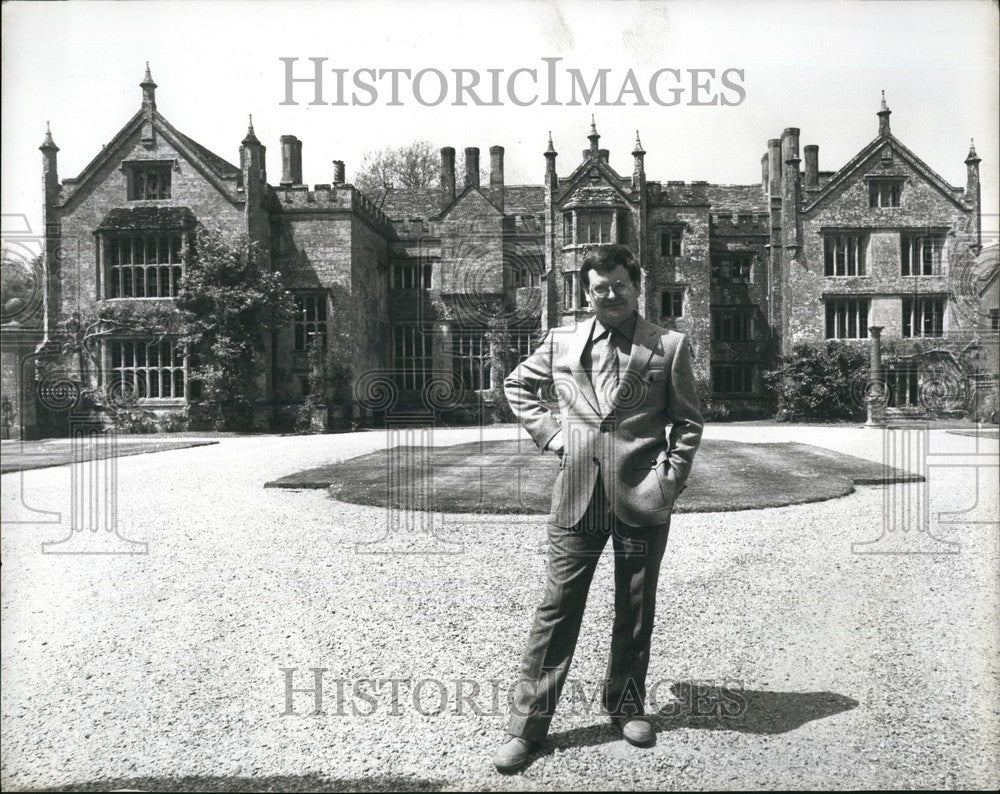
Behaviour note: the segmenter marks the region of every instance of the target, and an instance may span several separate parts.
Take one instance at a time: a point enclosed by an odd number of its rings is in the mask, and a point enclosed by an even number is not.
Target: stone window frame
[[[658,236],[658,250],[660,258],[677,258],[685,255],[685,224],[671,224],[659,227]]]
[[[488,391],[494,387],[491,363],[491,344],[487,337],[489,328],[464,328],[451,330],[449,343],[452,360],[452,371],[463,390],[479,392]]]
[[[562,247],[584,247],[612,243],[624,244],[627,233],[625,218],[621,206],[596,206],[594,207],[578,207],[562,210],[563,224]],[[607,221],[607,236],[604,240],[603,225],[597,240],[590,240],[590,233],[593,227],[588,219],[598,217]]]
[[[527,258],[520,258],[516,261],[508,264],[510,287],[514,289],[534,287],[540,287],[544,270],[544,263],[540,257],[531,259]]]
[[[129,202],[148,201],[160,201],[171,200],[173,191],[172,178],[172,172],[179,172],[179,159],[171,159],[127,160],[122,162],[122,170],[126,178],[126,198]],[[150,184],[148,176],[152,172],[156,172],[158,177],[155,188],[156,195],[147,195],[150,189]]]
[[[581,279],[579,271],[563,271],[562,313],[585,311],[590,310],[590,301]]]
[[[417,324],[399,324],[392,326],[392,356],[396,383],[402,390],[422,390],[428,381],[433,368],[433,336]]]
[[[867,269],[868,249],[871,237],[869,230],[841,229],[830,229],[821,231],[823,242],[824,278],[864,277],[869,275]],[[842,252],[842,257],[838,262],[838,256]]]
[[[297,353],[306,353],[309,348],[308,337],[318,333],[321,338],[320,348],[325,351],[328,345],[329,317],[329,296],[325,290],[296,290],[292,292],[295,305],[292,327],[293,351]],[[310,302],[314,302],[312,315],[310,319]]]
[[[99,300],[171,300],[176,299],[180,283],[185,273],[191,237],[188,229],[153,229],[147,230],[110,230],[97,233],[97,257],[102,266]],[[156,262],[146,262],[149,255],[149,243],[155,239]],[[149,283],[156,283],[158,295],[138,294],[140,281],[143,293],[147,293]],[[166,275],[167,295],[160,294]],[[127,258],[122,243],[125,239],[129,241]],[[161,261],[161,251],[167,251],[167,261]],[[155,275],[155,282],[151,282],[149,277],[151,269]],[[142,252],[142,262],[137,262],[139,250]],[[162,240],[167,240],[166,245],[161,245]],[[142,245],[135,245],[141,239]]]
[[[871,313],[871,296],[847,295],[836,295],[834,296],[824,296],[824,338],[845,340],[868,339]],[[843,312],[830,311],[843,304]],[[863,304],[864,310],[863,316],[861,310]]]
[[[719,251],[710,253],[710,283],[720,285],[750,285],[754,284],[755,266],[757,260],[756,251],[743,249]],[[736,279],[732,277],[734,261],[736,257],[746,261],[746,270],[745,279],[741,277]],[[722,279],[723,265],[719,260],[723,258],[730,260],[727,262],[729,277]]]
[[[139,405],[163,405],[168,406],[184,404],[190,398],[192,383],[189,375],[191,356],[175,337],[162,337],[154,339],[136,336],[121,336],[103,340],[102,358],[105,364],[104,370],[107,374],[107,387],[115,393],[122,391],[121,383],[127,383],[131,389],[125,394],[134,395]],[[170,396],[162,397],[164,372],[169,372]],[[170,363],[163,364],[162,345],[169,345]],[[155,365],[151,353],[155,349]],[[150,396],[150,391],[158,392],[156,396]],[[131,356],[125,356],[131,346]],[[150,374],[156,371],[155,381]]]
[[[684,285],[672,285],[661,289],[660,294],[660,319],[679,319],[684,317],[684,306],[686,289]],[[666,312],[667,306],[667,296],[670,296],[670,309],[669,313]]]
[[[900,231],[900,275],[905,278],[918,278],[944,275],[947,271],[948,259],[948,230],[943,228],[929,228],[925,229]],[[924,261],[927,250],[925,244],[929,241],[934,244],[930,249],[930,263]],[[914,264],[919,266],[920,272],[914,272]],[[914,250],[918,251],[917,258],[914,257]],[[929,267],[931,272],[923,272]]]
[[[433,279],[433,263],[429,261],[398,260],[393,262],[390,271],[390,288],[400,290],[423,290],[432,289]]]
[[[753,366],[743,364],[712,364],[711,369],[711,386],[713,395],[750,395],[754,394]]]
[[[897,209],[902,208],[902,196],[907,179],[903,176],[879,175],[869,175],[864,178],[867,184],[870,209]],[[887,198],[889,203],[882,203]]]
[[[901,338],[915,339],[922,338],[943,338],[947,336],[948,330],[948,299],[946,294],[929,294],[914,296],[903,296],[901,304]],[[931,326],[929,334],[927,331],[928,319]]]
[[[888,399],[887,408],[916,408],[920,406],[920,388],[919,368],[914,364],[901,364],[894,367],[887,368],[883,373],[884,382],[886,386]],[[900,404],[900,396],[904,398]]]
[[[740,305],[714,306],[710,308],[711,324],[711,338],[713,342],[746,342],[753,341],[756,337],[755,306],[747,304]]]

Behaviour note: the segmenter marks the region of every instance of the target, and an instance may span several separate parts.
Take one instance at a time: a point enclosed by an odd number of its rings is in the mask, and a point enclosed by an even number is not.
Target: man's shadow
[[[693,729],[769,735],[789,732],[809,722],[851,710],[859,705],[857,700],[831,692],[782,692],[741,689],[696,682],[675,682],[669,689],[675,699],[663,704],[656,713],[647,715],[657,734],[684,728]],[[542,755],[557,749],[594,746],[621,740],[621,732],[606,719],[591,726],[550,734]],[[662,694],[657,700],[663,701]]]

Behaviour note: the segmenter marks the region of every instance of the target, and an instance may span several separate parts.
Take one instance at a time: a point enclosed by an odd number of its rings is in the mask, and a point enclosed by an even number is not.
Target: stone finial
[[[52,136],[48,120],[46,123],[46,131],[43,143],[40,147],[40,149],[58,151],[59,147],[55,143]]]
[[[245,145],[256,144],[260,143],[255,134],[252,118],[252,113],[249,117],[248,129],[245,137],[242,142]]]
[[[591,130],[588,136],[590,143],[590,151],[594,156],[599,155],[599,142],[600,136],[596,129],[596,123],[592,114]]]
[[[887,136],[891,133],[889,117],[892,111],[888,108],[884,90],[881,91],[882,95],[880,109],[877,114],[879,118],[879,137]]]
[[[635,146],[632,153],[634,155],[640,155],[646,153],[642,146],[638,130],[636,130],[636,137]]]
[[[965,163],[970,165],[973,164],[977,164],[981,162],[981,158],[979,158],[975,149],[974,139],[970,139],[970,149],[967,157]]]
[[[144,78],[140,85],[142,89],[142,104],[144,109],[154,110],[156,106],[155,97],[155,92],[157,85],[153,80],[148,62],[147,60]]]

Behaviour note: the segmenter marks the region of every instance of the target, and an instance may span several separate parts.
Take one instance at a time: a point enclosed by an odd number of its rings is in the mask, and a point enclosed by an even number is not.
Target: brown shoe
[[[504,773],[516,771],[526,765],[532,753],[540,746],[540,742],[517,737],[513,737],[499,748],[494,757],[494,764],[497,770]]]
[[[624,717],[611,716],[611,720],[621,731],[623,738],[632,745],[642,747],[649,747],[655,743],[655,732],[652,726],[644,716]]]

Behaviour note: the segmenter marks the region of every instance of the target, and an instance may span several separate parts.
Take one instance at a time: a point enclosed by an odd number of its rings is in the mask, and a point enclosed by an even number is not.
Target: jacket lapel
[[[595,320],[594,318],[580,324],[572,340],[569,352],[570,356],[570,368],[576,385],[595,413],[600,415],[600,411],[597,397],[589,375],[583,367],[582,359],[587,343],[591,337]]]
[[[641,316],[637,316],[636,324],[633,337],[631,352],[625,371],[620,378],[619,382],[623,385],[641,378],[640,373],[644,371],[653,353],[661,341],[658,329]],[[621,395],[631,390],[627,387],[618,389],[612,404],[612,411],[617,407]]]

